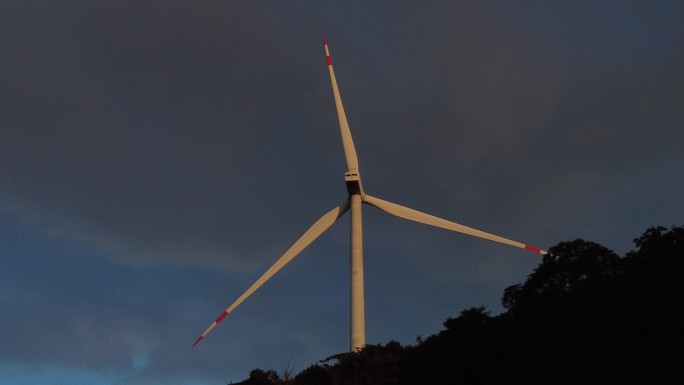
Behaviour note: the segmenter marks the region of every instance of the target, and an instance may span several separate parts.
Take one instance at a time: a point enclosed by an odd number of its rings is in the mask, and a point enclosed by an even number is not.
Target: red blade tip
[[[539,250],[541,249],[529,245],[525,245],[525,249],[536,253],[542,254],[542,250]]]
[[[200,336],[194,343],[192,347],[194,348],[203,338],[203,336]]]

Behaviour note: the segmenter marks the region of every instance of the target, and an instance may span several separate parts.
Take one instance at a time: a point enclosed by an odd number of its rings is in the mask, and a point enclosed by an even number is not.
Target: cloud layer
[[[251,300],[199,350],[188,349],[197,334],[291,244],[315,219],[344,200],[344,161],[321,41],[326,34],[360,160],[365,189],[373,195],[543,248],[581,236],[624,253],[647,226],[680,224],[684,191],[684,108],[684,45],[683,6],[676,2],[527,2],[512,4],[494,1],[465,4],[451,2],[301,3],[139,1],[129,2],[34,4],[11,1],[0,14],[0,226],[1,368],[26,383],[48,377],[107,383],[195,383],[240,380],[255,366],[282,370],[290,359],[296,370],[347,348],[347,219],[341,221]],[[466,307],[484,305],[497,309],[502,288],[522,280],[539,261],[525,253],[387,217],[369,208],[364,213],[369,342],[403,341],[438,331],[441,321]]]

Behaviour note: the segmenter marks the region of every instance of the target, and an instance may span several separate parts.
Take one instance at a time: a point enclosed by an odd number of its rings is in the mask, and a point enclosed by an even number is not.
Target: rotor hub
[[[360,176],[357,169],[353,169],[346,172],[344,177],[347,189],[349,195],[361,194],[362,191],[360,179]]]

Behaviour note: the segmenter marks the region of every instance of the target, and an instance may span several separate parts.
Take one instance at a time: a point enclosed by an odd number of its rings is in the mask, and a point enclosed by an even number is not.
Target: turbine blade
[[[358,160],[355,148],[341,99],[336,79],[333,68],[332,60],[329,51],[327,43],[324,37],[324,45],[329,72],[336,106],[345,156],[348,169],[348,171],[356,171],[358,174]]]
[[[255,282],[217,318],[200,336],[193,345],[193,347],[199,343],[211,330],[239,305],[274,275],[329,228],[349,209],[349,201],[347,201],[327,213],[311,226],[256,282]]]
[[[363,201],[384,211],[401,218],[429,225],[482,238],[520,248],[544,255],[548,253],[538,248],[472,228],[453,222],[409,208],[371,196],[365,194]]]

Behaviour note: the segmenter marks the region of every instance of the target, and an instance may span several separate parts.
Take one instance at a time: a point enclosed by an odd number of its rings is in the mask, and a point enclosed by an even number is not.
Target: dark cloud
[[[342,220],[266,287],[199,350],[184,349],[209,322],[317,218],[344,199],[344,161],[320,38],[327,34],[360,160],[365,188],[374,195],[541,247],[580,237],[626,252],[632,239],[650,225],[675,225],[681,218],[683,193],[684,51],[683,6],[676,2],[502,2],[360,3],[181,2],[138,1],[94,3],[6,3],[0,16],[0,227],[1,273],[0,366],[17,373],[62,371],[128,383],[225,381],[242,379],[255,365],[282,369],[291,359],[299,368],[347,348],[347,219]],[[370,209],[364,211],[369,342],[410,341],[417,335],[436,332],[443,320],[466,307],[484,304],[498,312],[500,291],[524,278],[539,260],[522,252],[392,218]]]
[[[293,118],[292,107],[282,102],[285,92],[309,84],[282,60],[284,48],[270,50],[272,43],[254,35],[254,27],[228,9],[220,19],[207,8],[188,13],[181,6],[138,4],[127,6],[92,6],[55,24],[51,12],[26,16],[16,24],[23,24],[31,17],[44,16],[23,27],[9,29],[8,39],[23,45],[12,59],[5,62],[7,111],[4,127],[3,163],[13,165],[3,170],[4,189],[10,208],[58,222],[60,230],[104,245],[135,260],[169,258],[174,262],[182,262],[189,252],[200,261],[230,249],[223,230],[240,224],[254,231],[269,213],[247,208],[260,206],[253,192],[269,189],[268,180],[279,186],[292,181],[292,176],[275,170],[280,163],[275,157],[249,157],[257,149],[274,154],[281,145],[288,145]],[[22,34],[30,34],[29,42],[19,40]],[[250,211],[260,219],[249,223]],[[45,30],[30,30],[34,23]],[[284,68],[289,76],[279,76]]]

